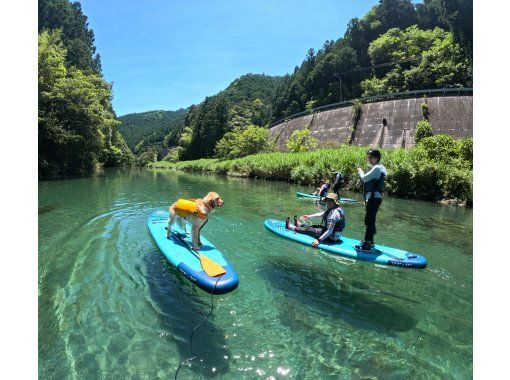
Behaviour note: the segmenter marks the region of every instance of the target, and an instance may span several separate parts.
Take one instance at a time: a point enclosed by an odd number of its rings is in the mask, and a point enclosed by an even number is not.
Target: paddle
[[[224,268],[218,264],[218,263],[190,247],[188,243],[178,234],[172,231],[171,234],[184,244],[194,255],[196,257],[200,260],[201,265],[205,273],[210,276],[214,277],[225,274],[226,272]]]

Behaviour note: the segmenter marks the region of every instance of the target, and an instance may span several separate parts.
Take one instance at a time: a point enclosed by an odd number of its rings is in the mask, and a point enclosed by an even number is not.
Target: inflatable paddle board
[[[358,240],[342,237],[341,241],[322,243],[317,247],[330,253],[353,259],[376,263],[384,265],[397,266],[405,268],[424,268],[428,265],[425,257],[417,254],[394,248],[376,245],[373,251],[369,252],[362,251],[356,248],[359,244]],[[285,228],[285,222],[268,218],[263,224],[267,229],[282,237],[310,246],[315,239],[311,236],[295,232]]]
[[[237,288],[238,284],[238,275],[232,266],[226,261],[221,252],[214,247],[202,234],[201,239],[203,245],[198,252],[217,263],[227,272],[219,278],[210,276],[205,273],[197,256],[190,248],[192,244],[190,235],[186,235],[175,223],[172,228],[172,234],[168,239],[166,230],[169,215],[168,211],[159,210],[152,213],[149,217],[147,222],[149,230],[155,242],[170,264],[175,267],[190,281],[208,293],[221,294],[227,293]]]
[[[319,196],[308,193],[301,192],[297,192],[296,195],[299,197],[314,199],[320,199],[320,197]],[[340,197],[339,202],[357,202],[357,200],[349,198]]]

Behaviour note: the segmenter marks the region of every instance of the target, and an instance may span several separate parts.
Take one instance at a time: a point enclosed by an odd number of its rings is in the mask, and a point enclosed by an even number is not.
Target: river
[[[189,337],[193,328],[209,312],[211,296],[190,283],[169,266],[148,233],[146,221],[151,210],[165,209],[179,197],[200,197],[211,191],[219,192],[226,205],[213,214],[202,233],[220,249],[238,272],[240,284],[234,292],[214,297],[214,314],[196,334],[193,344],[200,357],[180,370],[179,379],[215,377],[225,379],[279,378],[304,379],[344,378],[415,379],[471,378],[473,346],[472,290],[473,282],[472,209],[385,197],[379,213],[376,242],[422,254],[429,260],[425,270],[380,267],[369,263],[345,260],[278,237],[264,229],[263,220],[315,212],[319,209],[313,201],[297,199],[294,192],[309,189],[285,183],[132,168],[107,170],[91,177],[39,183],[39,378],[120,378],[139,379],[172,378],[179,363],[190,356]],[[364,232],[362,203],[344,205],[347,215],[346,236],[361,240]],[[361,199],[360,193],[342,193],[347,197]]]

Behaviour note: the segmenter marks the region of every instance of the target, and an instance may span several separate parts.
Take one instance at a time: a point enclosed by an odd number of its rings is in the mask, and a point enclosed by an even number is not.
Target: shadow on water
[[[49,205],[38,207],[38,213],[39,215],[47,213],[55,209],[60,206],[57,204],[51,204]]]
[[[388,297],[400,297],[387,292],[383,293],[373,290],[359,282],[340,278],[322,267],[315,266],[309,263],[300,263],[291,259],[271,258],[261,270],[262,275],[268,284],[280,292],[288,299],[292,299],[293,302],[280,302],[280,315],[283,322],[291,327],[296,313],[303,314],[302,307],[296,307],[296,302],[307,308],[312,309],[325,317],[331,317],[341,319],[358,328],[389,334],[406,331],[415,327],[417,322],[413,317],[403,311],[403,305],[394,306],[388,302]],[[368,289],[371,294],[366,294]],[[379,296],[379,300],[374,299]]]
[[[149,288],[150,296],[149,302],[159,315],[161,322],[168,334],[169,343],[176,345],[180,355],[179,362],[191,357],[190,338],[193,328],[203,320],[204,316],[209,313],[211,297],[201,290],[196,288],[185,279],[172,267],[166,261],[159,252],[152,252],[144,256],[144,267],[141,271]],[[185,365],[180,369],[179,378],[190,378],[190,371],[194,372],[195,376],[204,377],[220,376],[228,371],[228,363],[225,357],[230,357],[230,353],[225,347],[225,333],[214,324],[215,310],[212,315],[195,333],[193,339],[193,347],[197,357],[193,360],[190,368]],[[215,297],[215,304],[219,301]],[[196,296],[200,294],[200,299]]]

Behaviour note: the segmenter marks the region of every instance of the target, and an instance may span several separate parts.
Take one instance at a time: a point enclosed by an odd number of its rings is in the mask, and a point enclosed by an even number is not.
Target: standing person
[[[387,172],[386,168],[380,163],[381,157],[381,153],[376,149],[370,149],[367,153],[367,159],[370,165],[370,170],[365,174],[361,168],[358,168],[358,173],[363,183],[363,190],[366,210],[365,219],[366,231],[364,240],[361,242],[361,246],[357,246],[355,247],[364,251],[372,251],[374,247],[374,236],[376,233],[376,216],[382,201],[382,191],[384,187],[384,183]]]
[[[333,174],[335,174],[335,178],[332,186],[333,188],[333,192],[336,193],[339,198],[340,198],[340,194],[339,192],[344,182],[344,179],[342,173],[339,171],[334,171]]]

